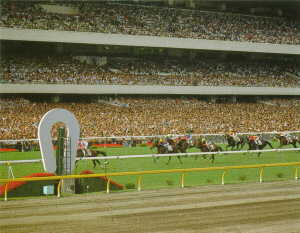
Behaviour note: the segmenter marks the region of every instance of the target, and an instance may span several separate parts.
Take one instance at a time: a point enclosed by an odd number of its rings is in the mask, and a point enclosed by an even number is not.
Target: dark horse
[[[153,148],[157,148],[157,153],[160,154],[164,154],[177,153],[181,152],[181,151],[178,146],[172,139],[168,139],[167,141],[169,144],[171,148],[171,150],[168,149],[167,146],[163,145],[159,140],[154,140],[152,143],[152,147],[151,145],[150,149],[153,150]],[[181,164],[183,164],[181,159],[180,156],[177,156],[178,159]],[[169,156],[169,158],[166,164],[169,164],[170,161],[172,156]],[[154,158],[154,162],[156,162],[156,159],[160,158],[158,157],[156,158]]]
[[[257,140],[253,140],[250,135],[248,138],[249,151],[250,150],[263,150],[268,144],[273,150],[273,148],[272,144],[268,141],[261,138],[258,140],[260,140],[260,144]],[[258,152],[257,156],[259,157],[262,152]]]
[[[280,147],[287,145],[291,145],[289,144],[293,145],[294,148],[297,148],[297,143],[299,143],[300,145],[300,143],[299,139],[295,136],[292,136],[289,138],[283,135],[276,134],[275,137],[275,138],[279,140],[280,144],[279,148],[282,148]]]
[[[225,138],[227,141],[228,145],[226,147],[226,151],[230,146],[231,150],[237,149],[236,150],[242,149],[244,146],[246,142],[245,138],[240,136],[233,137],[232,135],[226,134],[225,133]]]
[[[196,148],[200,149],[201,152],[219,152],[223,151],[222,148],[218,145],[214,143],[208,142],[206,142],[206,140],[202,138],[199,138],[194,144]],[[215,157],[215,156],[213,153],[211,156],[212,163],[214,163]],[[205,158],[206,158],[206,156],[202,156]],[[194,158],[197,159],[197,156]]]
[[[177,148],[180,153],[187,153],[187,150],[190,148],[194,147],[194,145],[192,145],[186,140],[188,139],[182,138],[177,142]]]
[[[100,155],[105,156],[107,156],[107,154],[103,151],[90,150],[91,152],[91,154],[89,155],[85,155],[84,157],[84,152],[80,149],[78,149],[77,152],[77,158],[80,157],[78,158],[89,157],[96,157]],[[95,168],[98,163],[99,167],[101,164],[99,160],[97,159],[93,160],[92,160],[94,167]],[[76,166],[78,161],[80,160],[76,160],[75,165]]]

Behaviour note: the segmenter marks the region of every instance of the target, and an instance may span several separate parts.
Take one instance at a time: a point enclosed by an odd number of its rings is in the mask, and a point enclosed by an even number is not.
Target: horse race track
[[[10,232],[19,233],[26,232],[52,233],[56,232],[89,233],[99,232],[132,233],[141,232],[150,233],[168,233],[172,232],[201,233],[269,233],[273,232],[284,233],[300,233],[300,183],[295,181],[257,184],[259,183],[248,184],[207,186],[179,189],[166,189],[136,192],[128,192],[105,194],[74,195],[70,197],[56,198],[45,198],[20,200],[0,201],[0,233]]]

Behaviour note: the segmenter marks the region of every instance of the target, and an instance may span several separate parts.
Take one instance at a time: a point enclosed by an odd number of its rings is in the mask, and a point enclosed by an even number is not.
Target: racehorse
[[[256,140],[251,139],[251,136],[250,136],[246,139],[248,139],[249,150],[263,150],[268,144],[273,150],[273,148],[272,144],[268,141],[261,138],[259,139],[260,141],[260,143]],[[259,157],[262,152],[258,152],[257,156]]]
[[[279,140],[280,144],[279,148],[282,148],[280,147],[287,145],[291,145],[289,144],[293,145],[294,148],[297,148],[297,143],[299,143],[300,145],[300,143],[299,139],[295,136],[291,136],[290,139],[287,137],[283,135],[275,134],[275,138]]]
[[[106,152],[102,151],[91,150],[90,149],[91,153],[90,155],[85,155],[85,154],[82,149],[77,149],[77,156],[75,156],[80,158],[87,157],[96,157],[100,155],[105,156],[107,156]],[[94,167],[95,168],[98,163],[99,167],[101,164],[99,160],[97,159],[93,160],[92,160]],[[76,160],[75,165],[76,166],[78,161],[80,160]]]
[[[194,144],[196,148],[200,149],[202,153],[203,152],[219,152],[223,151],[222,148],[218,145],[214,143],[208,142],[206,142],[206,140],[202,138],[199,138]],[[211,158],[212,163],[214,163],[215,157],[214,153],[213,155],[212,153]],[[205,158],[206,158],[206,156],[202,156]],[[197,156],[194,158],[197,159]]]
[[[194,147],[194,145],[192,145],[186,140],[188,139],[182,138],[177,142],[177,148],[180,153],[187,153],[187,149]]]
[[[152,141],[152,146],[150,148],[152,151],[155,148],[157,148],[157,153],[160,154],[164,154],[177,153],[182,152],[180,151],[178,146],[173,140],[169,139],[168,142],[171,147],[172,150],[171,151],[164,145],[158,140],[156,140]],[[169,156],[168,160],[166,164],[168,165],[170,161],[172,156]],[[183,164],[181,159],[180,156],[177,156],[178,159],[181,164]],[[154,162],[156,162],[156,159],[160,158],[158,157],[154,157]]]
[[[234,150],[236,147],[236,150],[242,149],[244,146],[246,142],[245,138],[240,136],[237,136],[235,137],[229,134],[225,134],[225,139],[227,140],[228,146],[227,144],[226,149],[227,151],[228,147],[231,147],[231,150]]]

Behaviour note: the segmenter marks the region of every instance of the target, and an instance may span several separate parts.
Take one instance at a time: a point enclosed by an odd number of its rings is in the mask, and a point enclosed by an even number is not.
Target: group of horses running
[[[157,154],[187,153],[188,149],[192,148],[196,148],[200,150],[200,152],[222,152],[223,148],[219,145],[213,142],[207,141],[205,137],[199,137],[189,140],[184,137],[176,140],[170,138],[166,138],[163,142],[161,139],[154,139],[151,141],[151,145],[150,149],[152,150],[156,149]],[[272,149],[274,148],[271,142],[267,140],[260,136],[256,136],[236,135],[224,134],[227,143],[224,149],[227,151],[242,150],[246,144],[249,147],[245,150],[263,150],[267,145]],[[284,146],[291,145],[296,149],[298,143],[300,146],[300,138],[296,136],[288,136],[277,134],[272,138],[279,141],[279,147],[277,148],[282,148]],[[89,154],[84,153],[82,150],[78,149],[77,152],[77,157],[88,157],[107,156],[106,152],[97,150],[90,150]],[[101,164],[99,160],[95,159],[96,160],[92,160],[94,167]],[[215,160],[215,155],[211,153],[210,159],[213,164]],[[170,163],[172,156],[168,156],[168,160],[166,164]],[[183,163],[180,156],[176,156],[181,164]],[[154,162],[157,162],[158,157],[154,157]],[[204,153],[201,157],[208,158]],[[262,154],[258,151],[257,155],[258,157]],[[196,160],[199,156],[195,156]],[[77,159],[76,165],[78,161]]]

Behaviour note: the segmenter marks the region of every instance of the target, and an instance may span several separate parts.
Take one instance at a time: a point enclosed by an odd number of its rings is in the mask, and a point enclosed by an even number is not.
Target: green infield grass
[[[256,153],[223,154],[217,155],[213,165],[209,159],[190,157],[181,157],[184,164],[180,164],[176,157],[172,157],[171,162],[167,165],[168,157],[160,157],[155,164],[152,158],[134,158],[109,160],[108,164],[104,167],[104,160],[101,160],[102,167],[98,166],[94,168],[91,160],[83,160],[78,162],[78,167],[74,170],[74,174],[78,174],[84,170],[90,170],[96,173],[132,171],[160,170],[186,168],[197,168],[227,166],[244,165],[296,162],[300,162],[300,151],[291,151],[287,152],[265,152],[258,158]],[[180,183],[181,174],[169,173],[171,174],[163,174],[143,175],[141,179],[142,189],[153,189],[171,187],[178,187]],[[185,186],[194,186],[201,185],[220,184],[223,171],[211,171],[207,172],[190,172],[185,174]],[[225,183],[259,182],[259,169],[250,168],[252,169],[238,169],[226,171],[225,179]],[[263,181],[269,181],[284,180],[293,179],[295,169],[292,167],[278,167],[274,168],[264,168]],[[109,155],[124,155],[147,154],[156,153],[156,150],[152,151],[147,146],[136,146],[138,147],[106,148],[98,149],[104,151]],[[43,168],[41,163],[31,163],[29,164],[13,164],[12,166],[15,177],[20,177],[38,172],[44,172]],[[0,160],[24,160],[37,159],[41,158],[39,151],[33,152],[0,152]],[[111,179],[122,184],[129,189],[137,187],[137,176],[118,176]],[[8,178],[8,169],[7,165],[0,165],[0,178]],[[197,152],[197,149],[193,148],[188,152]]]

